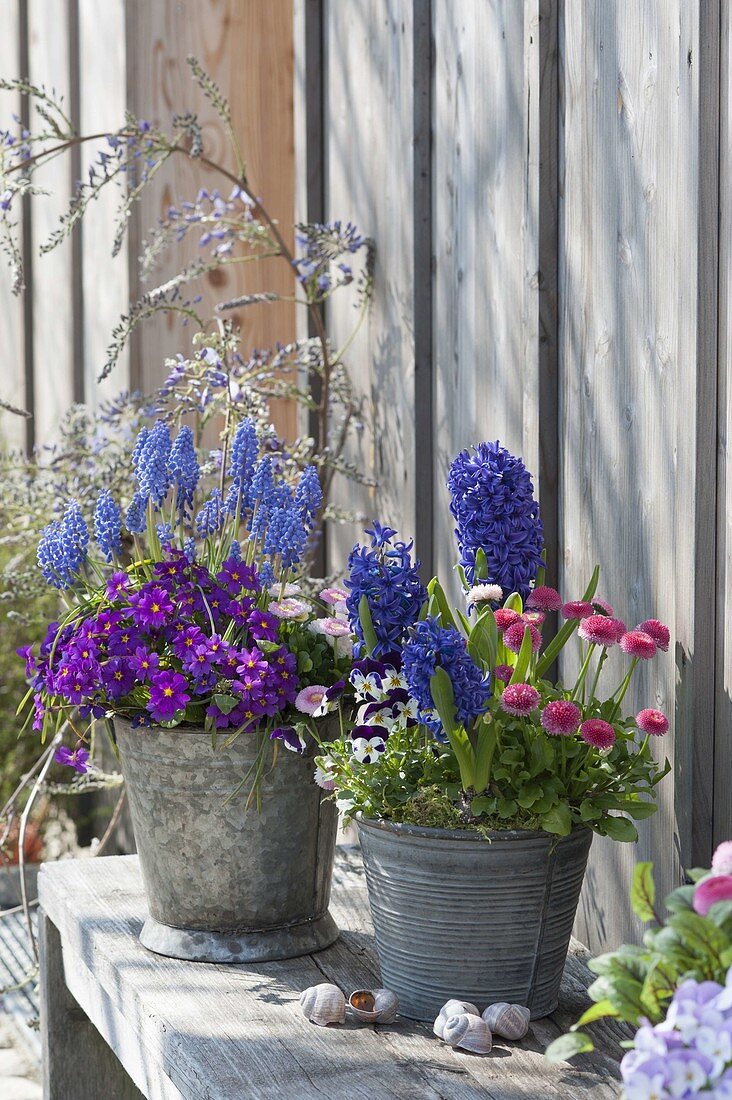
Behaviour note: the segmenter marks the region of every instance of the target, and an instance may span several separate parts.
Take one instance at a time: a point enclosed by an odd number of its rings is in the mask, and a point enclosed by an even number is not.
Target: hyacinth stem
[[[570,699],[574,700],[583,686],[588,672],[595,645],[594,643],[590,643],[587,653],[585,657],[577,680]]]

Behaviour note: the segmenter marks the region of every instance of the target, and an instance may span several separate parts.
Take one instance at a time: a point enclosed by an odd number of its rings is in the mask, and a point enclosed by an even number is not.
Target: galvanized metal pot
[[[261,809],[246,806],[246,790],[225,801],[249,771],[256,757],[256,736],[243,734],[227,747],[222,736],[214,751],[210,734],[188,729],[133,729],[127,721],[116,717],[114,723],[150,914],[139,937],[144,946],[162,955],[198,961],[227,962],[257,962],[298,956],[330,946],[339,932],[328,910],[337,825],[337,811],[313,780],[313,759],[281,749],[275,766],[266,769],[261,781]]]
[[[560,983],[593,833],[581,828],[562,840],[534,831],[495,832],[489,841],[473,832],[434,829],[359,818],[358,824],[383,985],[398,994],[401,1014],[416,1020],[433,1020],[449,997],[476,1003],[482,1008],[501,1001],[529,1006],[533,1018],[545,1016],[556,1007]]]

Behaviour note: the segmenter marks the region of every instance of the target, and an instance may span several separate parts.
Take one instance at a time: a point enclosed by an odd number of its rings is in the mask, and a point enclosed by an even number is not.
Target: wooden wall
[[[554,575],[567,599],[579,596],[596,561],[603,568],[602,593],[630,625],[654,614],[670,625],[672,645],[638,680],[630,706],[657,705],[670,714],[672,730],[656,751],[670,755],[674,773],[663,782],[660,813],[645,824],[637,848],[596,841],[577,931],[594,949],[640,932],[626,902],[634,860],[655,858],[661,892],[679,882],[682,867],[708,860],[714,841],[732,835],[732,796],[728,793],[732,723],[730,653],[732,596],[729,344],[729,3],[656,0],[630,5],[617,0],[405,0],[399,4],[360,0],[295,0],[296,21],[309,32],[296,37],[296,86],[311,142],[300,143],[305,196],[319,196],[325,218],[351,218],[377,241],[376,297],[369,324],[350,358],[366,404],[357,458],[380,479],[378,489],[353,496],[361,509],[414,535],[424,563],[448,578],[455,555],[444,480],[451,456],[473,441],[498,438],[523,454],[537,478]],[[330,329],[338,335],[350,321],[350,303],[341,299],[330,308]],[[344,529],[332,535],[331,561],[340,561],[353,533]],[[320,50],[322,86],[305,81]]]
[[[126,107],[139,117],[168,124],[174,111],[189,109],[198,112],[209,148],[218,156],[226,147],[220,122],[192,81],[185,57],[194,54],[227,94],[254,190],[265,198],[291,240],[294,204],[292,0],[276,0],[264,5],[255,0],[106,0],[101,7],[97,0],[0,0],[4,26],[0,41],[0,70],[3,76],[25,75],[64,94],[78,128],[87,132],[115,129],[122,123]],[[136,263],[143,239],[171,203],[194,197],[201,187],[219,187],[228,194],[231,186],[179,159],[164,170],[133,213],[128,245],[114,261],[110,256],[114,227],[114,194],[103,196],[89,211],[80,230],[55,251],[39,259],[37,250],[67,205],[74,180],[83,176],[97,148],[89,145],[73,159],[56,160],[45,169],[43,184],[52,194],[33,198],[25,205],[24,232],[28,290],[22,301],[11,297],[7,276],[0,272],[0,318],[4,363],[2,395],[36,414],[29,424],[0,412],[0,438],[15,445],[50,439],[61,414],[73,399],[93,404],[130,386],[149,392],[165,378],[164,358],[190,350],[191,331],[172,318],[157,320],[140,329],[114,373],[100,386],[96,381],[114,325],[129,303],[154,284],[141,284]],[[209,277],[203,289],[202,311],[224,298],[266,288],[292,294],[290,271],[281,260],[268,265],[238,265]],[[285,302],[250,308],[235,319],[241,325],[243,352],[292,340],[295,330],[294,304]],[[295,410],[284,402],[274,411],[279,428],[289,435],[295,434]],[[160,282],[193,254],[182,252],[158,272]],[[0,100],[3,116],[18,108],[4,92]]]

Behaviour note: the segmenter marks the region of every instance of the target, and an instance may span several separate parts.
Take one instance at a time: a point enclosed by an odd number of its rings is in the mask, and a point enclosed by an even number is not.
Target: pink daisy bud
[[[558,611],[562,606],[562,600],[560,595],[554,588],[547,586],[538,586],[531,591],[528,597],[526,604],[526,608],[536,609],[542,611]]]
[[[581,721],[581,711],[575,703],[567,700],[556,700],[547,704],[541,714],[541,724],[548,734],[555,735],[570,735],[577,731]]]
[[[732,874],[732,840],[721,842],[716,848],[712,858],[711,868],[717,874]]]
[[[621,636],[625,633],[624,625],[617,620],[608,616],[595,614],[581,620],[578,630],[579,636],[587,642],[608,648],[618,643]],[[620,626],[624,626],[622,630],[618,630]]]
[[[513,668],[508,665],[497,665],[494,670],[494,677],[499,680],[507,684],[510,682],[513,674]]]
[[[561,609],[562,616],[566,619],[584,619],[594,614],[594,609],[591,603],[584,601],[571,601],[564,604]]]
[[[620,639],[620,647],[624,652],[632,657],[642,659],[650,659],[654,657],[656,652],[656,644],[652,637],[644,632],[639,630],[635,630],[624,633]]]
[[[538,611],[527,611],[521,616],[523,621],[526,623],[532,623],[539,628],[545,621],[545,613]]]
[[[520,615],[515,611],[511,609],[498,609],[493,613],[498,631],[502,632],[515,623],[520,621]]]
[[[693,896],[693,908],[700,916],[706,916],[713,905],[722,901],[732,900],[732,875],[726,874],[719,874],[708,877],[697,884]]]
[[[636,717],[636,723],[639,730],[644,733],[659,736],[665,735],[669,727],[669,720],[660,710],[652,708],[647,708],[640,711]]]
[[[524,636],[525,630],[529,629],[531,636],[532,651],[537,652],[541,646],[541,636],[537,628],[532,624],[519,619],[505,631],[503,638],[506,648],[515,653],[520,651]]]
[[[594,597],[591,602],[595,611],[599,610],[610,617],[614,617],[614,609],[608,602],[600,598]]]
[[[541,699],[539,691],[531,685],[524,683],[514,683],[506,687],[501,698],[501,706],[504,711],[515,716],[526,716],[536,709]]]
[[[649,619],[640,624],[635,630],[643,632],[652,638],[659,650],[668,651],[670,639],[670,630],[662,623],[656,619]]]
[[[616,735],[613,726],[605,720],[599,719],[589,719],[584,722],[580,728],[580,735],[587,743],[601,750],[610,749],[616,741]]]

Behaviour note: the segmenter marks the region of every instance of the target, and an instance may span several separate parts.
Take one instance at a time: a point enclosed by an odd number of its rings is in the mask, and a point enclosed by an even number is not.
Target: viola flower
[[[485,602],[497,602],[501,600],[503,596],[503,590],[499,585],[485,584],[475,584],[466,592],[466,601],[469,606]]]
[[[650,636],[656,644],[656,648],[664,652],[668,651],[670,640],[670,630],[662,623],[656,619],[649,619],[637,626],[636,630],[644,633]]]
[[[636,716],[636,723],[639,730],[644,733],[657,736],[661,736],[665,735],[669,728],[669,720],[663,712],[657,709],[651,708],[647,708],[640,711]]]
[[[321,717],[337,709],[340,700],[346,688],[346,681],[340,680],[327,689],[320,704],[313,713],[313,717]]]
[[[580,728],[580,735],[585,742],[601,750],[606,750],[612,747],[616,740],[616,734],[612,725],[603,719],[595,718],[584,721]]]
[[[278,618],[288,620],[296,620],[303,621],[308,617],[310,609],[308,604],[304,601],[293,598],[286,598],[280,601],[271,601],[268,606],[268,611]]]
[[[367,725],[359,725],[353,728],[351,736],[351,749],[353,757],[359,764],[370,764],[376,762],[385,751],[386,743],[382,732],[378,727]]]
[[[170,721],[178,711],[184,710],[190,700],[185,677],[175,671],[157,671],[151,683],[150,692],[150,699],[146,707],[155,721]]]
[[[732,900],[732,874],[714,874],[700,881],[695,888],[692,903],[694,911],[705,918],[712,906],[719,902]]]
[[[157,653],[151,652],[144,646],[138,646],[129,660],[129,666],[137,678],[141,682],[147,682],[159,667],[159,657]]]
[[[531,623],[526,623],[520,619],[514,623],[504,632],[503,641],[506,648],[515,653],[519,653],[521,648],[526,630],[530,632],[532,651],[534,653],[538,652],[541,646],[542,640],[539,630]]]
[[[592,603],[585,601],[570,601],[562,605],[561,612],[562,616],[566,619],[583,619],[587,618],[595,613]]]
[[[562,599],[557,590],[549,586],[541,585],[536,587],[530,592],[526,602],[526,608],[547,612],[560,610],[563,604]]]
[[[288,726],[286,727],[278,727],[273,730],[270,735],[271,740],[280,740],[286,748],[301,755],[304,753],[306,746],[304,739],[294,727]]]
[[[578,629],[578,635],[586,642],[606,648],[616,645],[625,632],[625,627],[620,621],[605,615],[593,614],[581,620]]]
[[[566,736],[575,733],[579,727],[582,717],[580,709],[576,704],[568,700],[557,700],[549,702],[541,714],[541,726],[552,736]]]
[[[521,615],[512,609],[501,608],[494,611],[494,617],[498,631],[502,632],[506,630],[514,624],[521,621]]]
[[[89,770],[89,751],[79,743],[73,751],[67,747],[62,745],[55,750],[54,759],[57,763],[71,767],[80,774],[86,774]]]
[[[656,643],[652,637],[644,632],[639,630],[635,630],[623,634],[620,640],[620,647],[625,653],[634,658],[639,659],[650,659],[654,657],[656,653]]]
[[[538,571],[542,567],[543,533],[538,504],[534,498],[532,480],[521,459],[513,456],[497,443],[484,442],[477,445],[472,452],[464,450],[452,462],[447,482],[451,497],[450,509],[456,521],[456,534],[460,555],[460,562],[471,585],[482,580],[498,585],[505,591],[518,592],[523,600],[527,598]],[[475,578],[475,561],[478,550],[483,550],[487,561],[488,577]]]
[[[130,579],[127,573],[119,571],[112,574],[106,584],[105,591],[106,597],[111,601],[117,601],[125,598],[129,590]]]
[[[507,685],[510,681],[514,672],[512,666],[500,664],[496,666],[493,672],[494,677]]]
[[[530,715],[538,706],[541,700],[541,696],[538,690],[531,685],[524,683],[508,684],[501,697],[501,706],[503,710],[512,715],[522,717]]]
[[[133,609],[132,614],[135,623],[144,629],[163,627],[174,612],[174,606],[168,592],[159,585],[145,586],[140,592],[133,595],[130,600]]]
[[[301,712],[309,715],[313,715],[323,701],[325,697],[327,689],[325,685],[311,685],[302,689],[297,695],[295,699],[295,708]]]
[[[319,594],[320,598],[326,603],[333,605],[344,603],[348,597],[348,591],[341,587],[336,586],[323,589]]]

